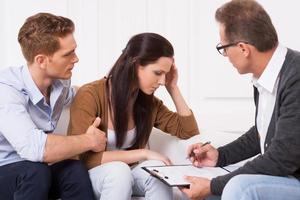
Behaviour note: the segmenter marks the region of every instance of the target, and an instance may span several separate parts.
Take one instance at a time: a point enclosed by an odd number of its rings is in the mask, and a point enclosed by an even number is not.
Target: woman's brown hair
[[[128,127],[129,113],[132,113],[136,129],[136,136],[134,144],[131,148],[141,148],[145,146],[149,138],[150,133],[152,129],[151,121],[154,96],[152,95],[148,95],[142,92],[139,88],[139,82],[137,72],[139,66],[143,67],[151,63],[155,63],[160,57],[173,57],[174,53],[173,47],[169,41],[160,35],[153,33],[142,33],[132,37],[127,44],[126,47],[108,74],[110,87],[107,84],[107,88],[109,99],[109,106],[113,115],[113,124],[117,139],[116,146],[120,148],[123,144],[126,136]],[[133,106],[130,106],[130,102],[132,102]]]

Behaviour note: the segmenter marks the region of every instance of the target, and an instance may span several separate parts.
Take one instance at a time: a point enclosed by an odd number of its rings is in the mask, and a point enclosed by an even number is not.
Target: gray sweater
[[[286,57],[279,75],[280,76],[278,88],[275,105],[271,120],[268,129],[264,146],[265,152],[262,156],[261,154],[259,137],[257,130],[256,125],[251,128],[243,135],[234,141],[222,147],[218,148],[219,156],[217,166],[224,166],[235,163],[259,154],[259,155],[238,169],[226,175],[214,178],[211,182],[211,189],[213,194],[217,195],[221,195],[223,189],[228,181],[234,176],[240,174],[261,174],[279,176],[285,176],[292,175],[300,179],[300,53],[289,48]],[[256,107],[256,114],[258,106],[257,104],[259,96],[257,89],[254,87],[254,99]]]

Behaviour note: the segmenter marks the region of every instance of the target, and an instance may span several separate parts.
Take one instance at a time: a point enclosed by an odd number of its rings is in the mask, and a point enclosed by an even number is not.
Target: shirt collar
[[[26,90],[29,96],[29,97],[33,103],[34,104],[36,104],[45,98],[33,80],[31,74],[30,74],[28,66],[24,66],[22,71],[22,75],[24,82],[25,86],[25,90]],[[64,86],[64,82],[60,80],[54,80],[53,82],[51,91],[57,91],[59,94]]]
[[[22,71],[22,75],[24,82],[26,91],[28,92],[29,97],[34,104],[36,104],[44,98],[44,97],[37,86],[34,82],[30,73],[29,70],[28,66],[24,66]]]
[[[279,73],[281,69],[285,59],[285,57],[287,53],[287,48],[279,44],[272,56],[270,60],[267,65],[262,74],[258,79],[254,77],[252,77],[252,81],[253,83],[257,88],[262,87],[266,90],[271,93],[273,93]]]

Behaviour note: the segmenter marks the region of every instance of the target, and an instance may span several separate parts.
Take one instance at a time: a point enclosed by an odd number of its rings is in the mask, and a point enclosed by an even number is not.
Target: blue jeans
[[[49,166],[47,164],[38,162],[22,161],[5,165],[0,167],[0,199],[11,200],[48,200],[49,197],[54,198],[60,198],[63,200],[89,200],[94,199],[91,183],[89,179],[88,173],[81,161],[75,160],[65,160]]]
[[[226,185],[223,191],[222,196],[222,200],[284,200],[300,200],[300,182],[298,179],[290,177],[283,177],[263,175],[237,175],[230,180]]]

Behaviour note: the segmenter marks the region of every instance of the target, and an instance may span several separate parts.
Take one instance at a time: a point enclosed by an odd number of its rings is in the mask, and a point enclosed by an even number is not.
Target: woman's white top
[[[125,149],[131,147],[135,141],[136,135],[136,128],[134,128],[132,129],[127,131],[126,137],[124,142],[121,148],[117,148],[116,145],[116,134],[114,130],[108,129],[107,130],[107,150],[114,150]]]

